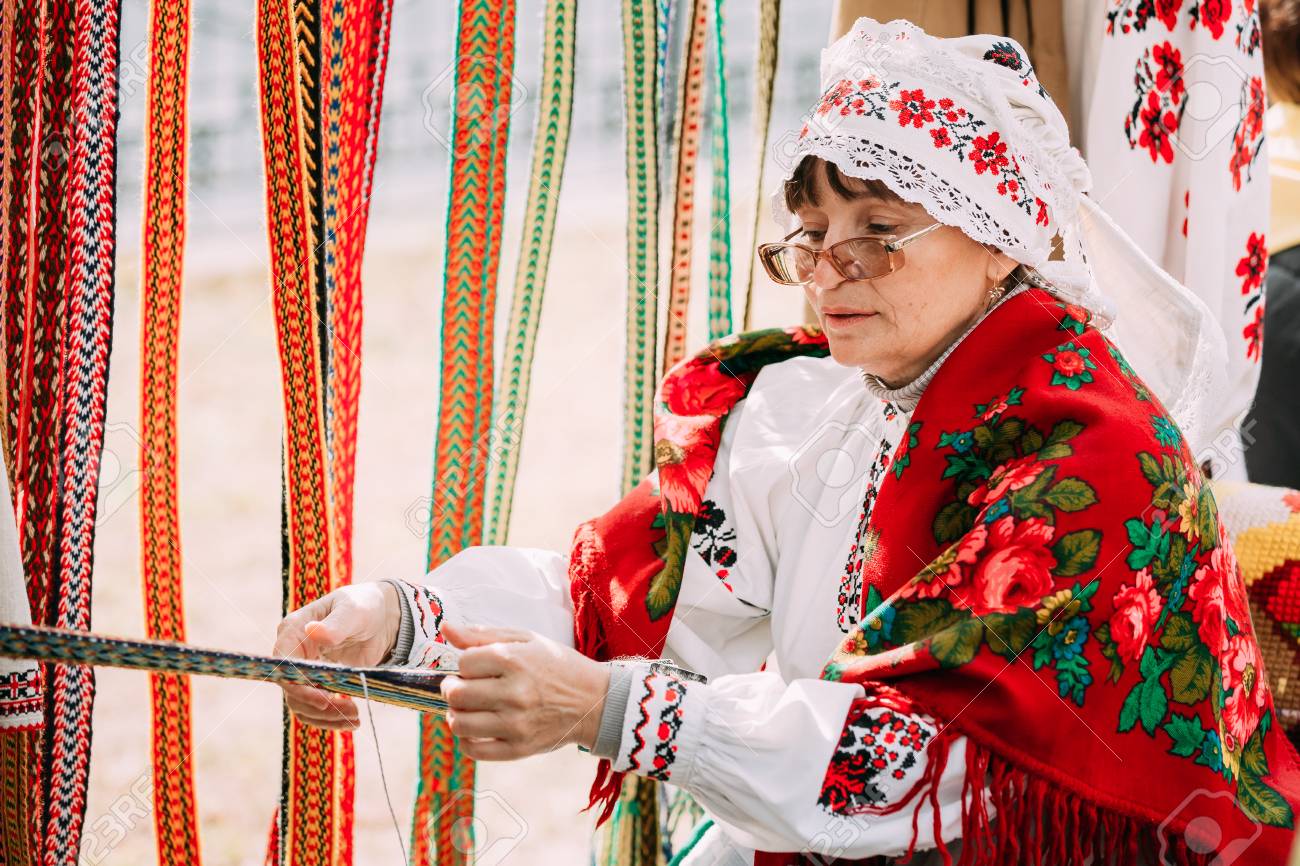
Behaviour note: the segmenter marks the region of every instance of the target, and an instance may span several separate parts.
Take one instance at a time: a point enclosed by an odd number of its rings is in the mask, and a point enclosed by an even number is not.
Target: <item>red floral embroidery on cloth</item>
[[[836,624],[841,632],[847,634],[857,625],[862,600],[864,564],[868,561],[875,542],[867,530],[881,483],[889,467],[895,446],[886,432],[880,440],[868,471],[864,495],[858,517],[857,526],[846,562],[840,578],[836,604]],[[890,402],[883,405],[883,414],[886,425],[898,415],[897,409]]]
[[[1214,39],[1219,40],[1222,36],[1226,25],[1232,17],[1233,7],[1233,0],[1202,0],[1192,5],[1191,12],[1193,29],[1198,23],[1209,30]]]
[[[443,608],[441,600],[430,587],[422,585],[414,585],[413,589],[416,596],[415,612],[417,617],[416,626],[425,633],[431,635],[433,640],[440,642],[444,641],[441,631]]]
[[[1127,33],[1133,30],[1143,31],[1152,19],[1160,21],[1172,32],[1176,27],[1179,13],[1183,0],[1112,0],[1111,8],[1107,13],[1107,35],[1113,35],[1118,27],[1121,33]]]
[[[929,720],[873,705],[870,698],[856,700],[850,709],[836,749],[827,768],[817,802],[828,813],[845,816],[857,814],[895,799],[910,787],[909,779],[919,775],[925,759],[925,746],[937,731]]]
[[[1184,66],[1181,51],[1170,42],[1166,41],[1146,48],[1138,59],[1134,75],[1136,97],[1133,106],[1124,122],[1124,131],[1131,148],[1145,147],[1153,162],[1172,163],[1174,158],[1173,146],[1187,104],[1186,89],[1183,78]]]
[[[1132,31],[1143,32],[1153,20],[1163,23],[1169,32],[1175,31],[1181,18],[1186,22],[1189,30],[1195,30],[1199,23],[1217,42],[1230,28],[1235,32],[1234,45],[1248,55],[1252,55],[1259,49],[1261,42],[1261,28],[1255,0],[1143,0],[1111,0],[1107,14],[1106,35],[1127,34]],[[1242,14],[1233,17],[1238,8]]]
[[[1240,191],[1243,180],[1243,171],[1247,182],[1251,179],[1253,167],[1262,150],[1264,139],[1264,118],[1266,103],[1263,80],[1258,76],[1253,76],[1242,82],[1239,97],[1239,116],[1233,134],[1233,150],[1229,160],[1229,169],[1232,175],[1234,189]]]
[[[883,84],[876,75],[857,80],[843,79],[825,90],[814,111],[819,117],[856,115],[888,120],[891,113],[899,126],[928,131],[933,147],[952,153],[960,161],[969,163],[976,174],[994,180],[997,191],[1046,226],[1050,220],[1046,203],[1041,198],[1027,195],[1024,177],[1017,160],[995,130],[982,135],[976,133],[987,125],[949,97],[931,98],[922,87],[906,88],[899,82]],[[805,123],[799,137],[808,135],[809,128]],[[994,59],[1002,67],[1010,64]],[[1006,59],[1004,51],[997,56]]]
[[[1180,135],[1188,98],[1187,82],[1195,83],[1220,64],[1203,62],[1191,65],[1174,43],[1167,40],[1146,47],[1137,60],[1134,73],[1135,99],[1124,121],[1124,132],[1132,149],[1144,148],[1154,163],[1173,164],[1176,145],[1191,159],[1200,159],[1219,144],[1219,139],[1207,137],[1209,132],[1197,128],[1186,141]],[[1263,144],[1264,86],[1259,75],[1242,78],[1236,106],[1237,114],[1228,166],[1235,189],[1240,190],[1244,178],[1248,181]],[[1217,40],[1222,34],[1225,22],[1231,15],[1232,4],[1225,0],[1192,5],[1192,27],[1199,20]],[[1132,26],[1141,31],[1154,13],[1173,31],[1178,9],[1177,3],[1153,5],[1148,1],[1127,12],[1135,16],[1132,25],[1124,25],[1125,32]],[[1253,0],[1248,0],[1246,14],[1238,26],[1237,44],[1250,55],[1258,45],[1258,19],[1253,9]],[[1108,12],[1111,28],[1120,11]]]
[[[1245,308],[1248,316],[1254,314],[1242,331],[1246,343],[1247,358],[1257,362],[1261,359],[1264,324],[1264,313],[1265,305],[1264,284],[1268,263],[1265,234],[1252,232],[1247,241],[1245,254],[1236,265],[1235,274],[1242,279],[1242,294],[1247,298]]]

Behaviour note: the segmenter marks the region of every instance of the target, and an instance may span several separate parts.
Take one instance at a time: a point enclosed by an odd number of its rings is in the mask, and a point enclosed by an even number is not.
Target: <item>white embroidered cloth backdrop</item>
[[[1151,258],[1205,302],[1221,326],[1227,346],[1226,382],[1220,399],[1208,404],[1214,415],[1205,420],[1214,433],[1197,452],[1198,461],[1212,460],[1215,478],[1246,479],[1241,444],[1250,445],[1250,430],[1236,432],[1254,397],[1258,380],[1264,306],[1265,235],[1269,217],[1269,190],[1264,125],[1265,102],[1259,20],[1256,0],[1064,0],[1065,34],[1071,86],[1073,138],[1085,156],[1093,176],[1092,196]]]

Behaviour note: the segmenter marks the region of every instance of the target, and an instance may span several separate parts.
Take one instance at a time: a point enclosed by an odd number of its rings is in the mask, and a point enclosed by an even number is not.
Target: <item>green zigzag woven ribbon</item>
[[[490,435],[496,440],[492,451],[501,458],[493,463],[490,478],[490,515],[487,544],[504,544],[507,537],[530,385],[530,378],[568,144],[574,81],[574,53],[577,10],[577,0],[549,0],[545,14],[542,70],[524,239],[519,255],[508,331],[510,342]]]

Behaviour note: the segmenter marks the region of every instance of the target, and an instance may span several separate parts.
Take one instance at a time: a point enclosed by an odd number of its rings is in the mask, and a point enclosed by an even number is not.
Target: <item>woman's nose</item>
[[[813,272],[813,282],[819,289],[828,290],[836,287],[844,281],[843,277],[830,261],[828,256],[822,255],[818,259]]]

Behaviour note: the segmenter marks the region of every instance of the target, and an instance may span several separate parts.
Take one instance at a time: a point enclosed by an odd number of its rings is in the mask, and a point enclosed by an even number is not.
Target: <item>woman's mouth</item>
[[[824,317],[827,328],[836,328],[849,327],[860,324],[866,321],[876,315],[875,313],[868,313],[858,312],[856,313],[824,313]]]

